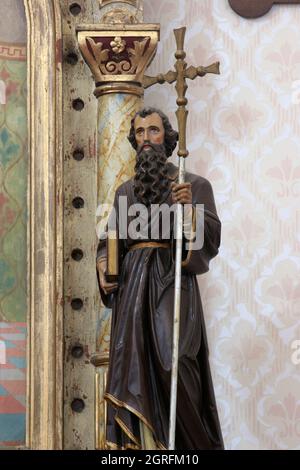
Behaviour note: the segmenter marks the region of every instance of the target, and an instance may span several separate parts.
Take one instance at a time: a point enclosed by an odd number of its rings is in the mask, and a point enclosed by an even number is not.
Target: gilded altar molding
[[[136,15],[131,14],[125,9],[117,8],[119,9],[109,11],[109,12],[104,15],[103,14],[102,20],[104,24],[132,24],[137,23],[137,20]]]
[[[95,95],[98,97],[104,94],[111,93],[128,93],[143,97],[143,89],[142,85],[145,71],[154,57],[159,39],[159,25],[155,24],[127,25],[114,25],[113,29],[110,25],[100,25],[95,28],[95,25],[86,25],[77,27],[79,47],[84,58],[91,70],[96,83]]]
[[[62,289],[63,257],[62,248],[63,244],[62,177],[62,91],[61,59],[59,54],[61,37],[61,19],[59,3],[55,0],[24,0],[26,13],[28,36],[27,48],[28,64],[28,90],[29,176],[28,196],[29,218],[28,228],[29,292],[29,306],[28,323],[29,329],[27,363],[27,407],[26,446],[31,449],[61,449],[63,430],[62,408],[63,398],[63,293]]]
[[[120,3],[125,3],[131,5],[138,8],[139,0],[119,0],[119,4]],[[118,3],[118,1],[114,0],[99,0],[100,6],[101,7],[110,4],[114,4]]]

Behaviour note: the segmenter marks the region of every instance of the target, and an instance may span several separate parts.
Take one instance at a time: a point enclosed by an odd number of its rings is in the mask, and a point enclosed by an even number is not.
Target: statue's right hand
[[[118,283],[109,283],[107,282],[105,277],[106,265],[106,259],[101,257],[97,263],[97,269],[98,269],[100,285],[105,294],[109,294],[115,291],[118,287]]]

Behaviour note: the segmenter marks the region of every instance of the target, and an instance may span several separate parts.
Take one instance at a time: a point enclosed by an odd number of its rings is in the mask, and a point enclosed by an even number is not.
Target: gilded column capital
[[[159,39],[160,26],[156,24],[104,25],[86,25],[77,27],[78,40],[81,53],[91,70],[96,83],[95,96],[98,97],[104,94],[113,93],[127,93],[139,96],[143,96],[143,87],[142,85],[145,71],[154,57]]]

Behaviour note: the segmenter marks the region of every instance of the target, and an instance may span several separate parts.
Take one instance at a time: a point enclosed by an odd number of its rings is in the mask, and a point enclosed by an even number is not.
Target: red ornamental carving
[[[257,18],[262,16],[269,12],[273,6],[273,5],[278,4],[300,4],[300,0],[228,0],[231,7],[236,13],[245,18]]]

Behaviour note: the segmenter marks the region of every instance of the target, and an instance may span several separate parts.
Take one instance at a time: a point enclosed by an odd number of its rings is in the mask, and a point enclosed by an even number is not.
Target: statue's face
[[[165,131],[161,117],[156,113],[154,113],[145,117],[137,116],[134,123],[135,135],[138,147],[142,147],[145,141],[146,144],[143,148],[145,151],[151,147],[147,146],[147,142],[154,144],[163,144],[164,142]]]

